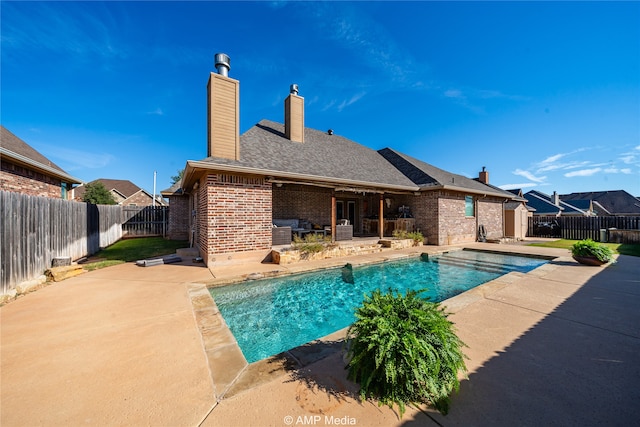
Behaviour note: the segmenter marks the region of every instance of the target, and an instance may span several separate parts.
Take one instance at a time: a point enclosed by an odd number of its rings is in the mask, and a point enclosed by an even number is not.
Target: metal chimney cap
[[[298,95],[299,89],[297,84],[291,84],[290,87],[290,93],[296,95]]]
[[[223,53],[218,53],[214,55],[215,66],[216,70],[217,68],[218,74],[228,77],[228,72],[230,69],[230,57]]]

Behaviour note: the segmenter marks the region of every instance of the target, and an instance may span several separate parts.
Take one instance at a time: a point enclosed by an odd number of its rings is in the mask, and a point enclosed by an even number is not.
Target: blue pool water
[[[376,289],[394,289],[404,294],[409,289],[415,290],[428,289],[422,296],[429,296],[432,301],[439,302],[512,271],[527,272],[547,262],[541,259],[465,250],[447,253],[427,260],[419,257],[354,268],[351,281],[347,271],[339,268],[285,277],[252,281],[209,290],[249,364],[322,337],[348,326],[355,320],[354,311],[362,302],[364,295]]]

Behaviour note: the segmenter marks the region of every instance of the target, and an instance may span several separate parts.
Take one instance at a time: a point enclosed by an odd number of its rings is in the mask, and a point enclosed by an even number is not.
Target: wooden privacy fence
[[[136,207],[126,206],[122,208],[122,221],[123,235],[128,236],[166,236],[168,217],[168,206],[154,206]]]
[[[95,253],[101,248],[113,244],[122,237],[122,206],[96,205],[0,191],[0,261],[1,265],[0,276],[1,293],[4,294],[13,289],[21,282],[34,279],[51,266],[52,259],[58,257],[70,257],[74,260]]]
[[[623,235],[628,234],[628,238],[635,240],[635,236],[640,228],[640,216],[608,216],[586,217],[577,217],[563,216],[559,217],[551,216],[535,216],[529,218],[527,237],[556,237],[575,240],[590,239],[597,241],[601,241],[603,236],[607,240],[611,234],[615,234],[617,239],[621,239],[620,243],[638,243],[634,241],[628,241]],[[613,233],[608,229],[625,230],[633,230],[633,232],[626,233],[622,232]],[[601,230],[606,230],[602,236]],[[618,235],[623,236],[618,238]]]

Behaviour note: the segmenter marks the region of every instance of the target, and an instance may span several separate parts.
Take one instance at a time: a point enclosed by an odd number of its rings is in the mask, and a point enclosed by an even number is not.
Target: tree
[[[101,182],[96,182],[92,184],[90,183],[85,185],[85,191],[83,197],[83,201],[88,203],[97,204],[109,205],[113,205],[117,204],[113,196]]]
[[[179,170],[177,171],[177,175],[171,176],[172,183],[171,181],[171,183],[172,185],[182,180],[182,179],[184,172],[184,168],[183,170]]]

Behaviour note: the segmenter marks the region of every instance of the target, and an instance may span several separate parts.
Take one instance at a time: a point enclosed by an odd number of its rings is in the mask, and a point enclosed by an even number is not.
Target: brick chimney
[[[482,170],[479,174],[479,181],[485,184],[489,184],[489,174],[485,169],[487,168],[484,166],[483,165]]]
[[[208,147],[207,156],[236,160],[240,159],[239,140],[239,81],[229,78],[228,73],[230,66],[230,59],[227,55],[219,53],[215,55],[215,66],[219,73],[212,72],[207,86],[208,102]]]
[[[303,143],[304,141],[304,98],[298,95],[298,85],[293,83],[290,87],[290,95],[285,100],[285,137],[292,141]]]

